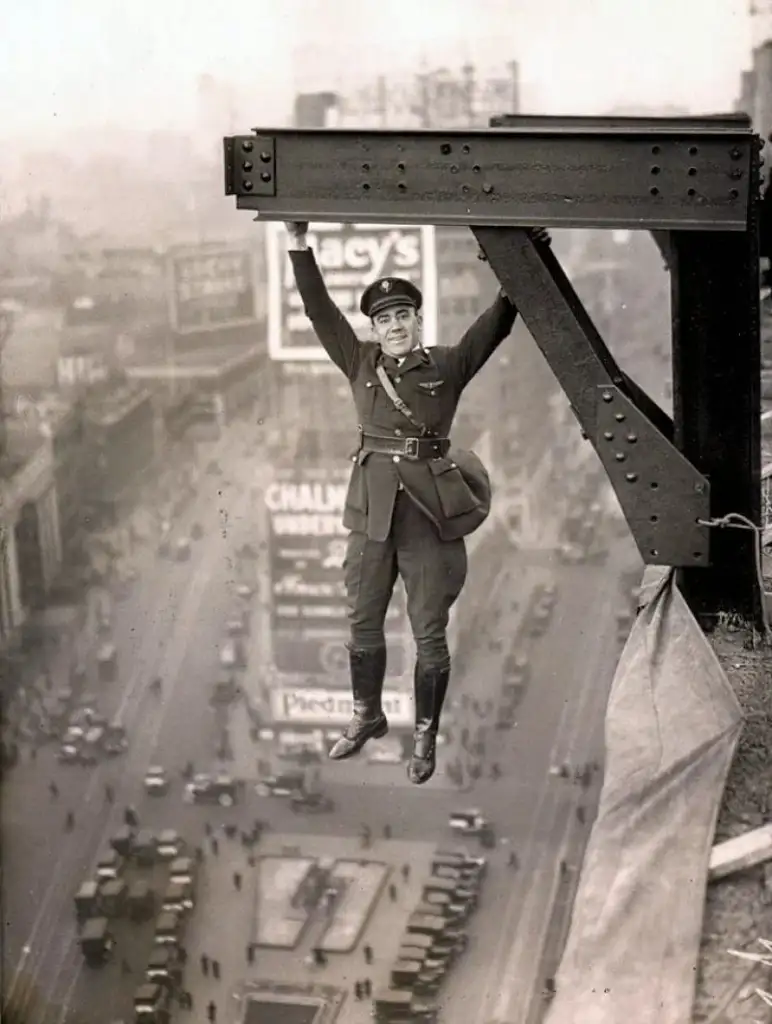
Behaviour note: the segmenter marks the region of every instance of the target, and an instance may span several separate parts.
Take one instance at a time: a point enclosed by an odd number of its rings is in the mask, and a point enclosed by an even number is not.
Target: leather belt
[[[360,450],[364,452],[398,456],[417,461],[445,457],[450,447],[450,438],[412,437],[392,437],[369,434],[363,431],[360,436]]]

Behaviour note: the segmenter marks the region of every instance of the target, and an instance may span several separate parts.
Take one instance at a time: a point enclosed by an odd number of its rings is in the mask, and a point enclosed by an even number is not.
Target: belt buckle
[[[419,453],[419,439],[414,437],[409,437],[405,439],[405,456],[410,459],[418,459]]]

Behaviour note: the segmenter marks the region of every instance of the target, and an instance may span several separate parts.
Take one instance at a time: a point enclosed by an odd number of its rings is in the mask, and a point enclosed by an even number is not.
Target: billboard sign
[[[326,223],[314,226],[308,237],[331,297],[362,340],[368,340],[370,329],[369,320],[358,311],[361,294],[368,285],[381,277],[394,276],[408,279],[423,292],[423,344],[429,348],[437,343],[437,277],[433,227],[369,224],[365,225]],[[287,362],[311,362],[328,360],[305,313],[303,302],[296,287],[290,261],[286,253],[286,229],[280,223],[270,222],[266,227],[268,282],[268,348],[271,359]]]
[[[279,686],[268,691],[272,718],[275,724],[304,724],[318,726],[341,726],[348,722],[353,712],[353,701],[351,693],[347,691],[319,687],[303,688]],[[382,697],[383,708],[391,726],[413,728],[413,710],[410,696],[407,692],[385,688]]]
[[[254,254],[246,248],[204,246],[199,249],[169,252],[168,261],[169,311],[172,329],[181,335],[251,324],[257,321],[257,292]]]
[[[267,514],[270,587],[270,624],[274,666],[279,673],[335,676],[348,674],[348,653],[349,621],[343,570],[347,533],[341,521],[347,486],[345,476],[335,469],[321,476],[318,468],[308,471],[294,470],[286,478],[272,481],[263,492]],[[405,611],[403,590],[396,590],[387,618],[387,633],[398,636],[399,643],[390,655],[389,674],[401,674],[405,665],[402,657]]]

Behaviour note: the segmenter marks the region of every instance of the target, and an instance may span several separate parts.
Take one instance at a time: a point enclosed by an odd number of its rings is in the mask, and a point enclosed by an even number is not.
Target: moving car
[[[147,982],[136,991],[134,998],[134,1018],[137,1024],[167,1024],[170,1017],[169,1007],[170,1003],[169,990],[167,986],[155,983]]]
[[[107,881],[117,879],[123,870],[124,858],[111,847],[101,855],[97,864],[95,873],[96,877],[99,881]]]
[[[156,796],[160,796],[166,794],[169,790],[170,782],[166,769],[161,766],[150,766],[147,771],[144,780],[144,786],[145,790],[149,795]]]
[[[170,880],[162,900],[162,911],[183,914],[192,910],[194,905],[194,896],[192,880],[182,881],[176,881]]]
[[[167,860],[172,861],[179,857],[185,849],[185,845],[184,841],[176,830],[170,829],[164,829],[158,833],[156,840],[156,846],[158,857],[162,860]]]
[[[111,723],[106,726],[102,739],[102,748],[105,754],[110,757],[117,756],[125,752],[128,748],[128,740],[125,727],[121,724],[117,723]]]
[[[215,803],[222,807],[232,807],[237,801],[241,787],[240,783],[227,774],[219,774],[214,776],[206,774],[198,774],[185,786],[184,797],[186,803]]]
[[[148,982],[163,985],[172,990],[178,989],[182,981],[182,965],[174,946],[157,946],[151,953],[145,972],[145,977]]]
[[[488,822],[479,809],[471,809],[460,811],[452,812],[449,818],[449,825],[450,829],[461,834],[476,836],[488,825]]]
[[[87,965],[91,967],[102,966],[111,958],[115,944],[114,939],[110,931],[109,922],[104,916],[85,921],[78,939],[82,954]]]
[[[77,737],[70,732],[67,737],[62,743],[57,753],[57,760],[64,764],[74,764],[93,765],[99,762],[98,753],[94,746],[86,743],[82,734]]]
[[[182,915],[173,911],[162,911],[156,921],[154,940],[155,945],[180,946],[184,927],[184,920]]]
[[[221,647],[219,653],[219,659],[221,667],[226,670],[243,669],[247,667],[247,657],[244,645],[240,639],[236,638],[229,638]]]
[[[305,792],[306,777],[304,772],[298,771],[266,776],[257,783],[255,790],[258,796],[291,797],[295,794],[301,794]]]

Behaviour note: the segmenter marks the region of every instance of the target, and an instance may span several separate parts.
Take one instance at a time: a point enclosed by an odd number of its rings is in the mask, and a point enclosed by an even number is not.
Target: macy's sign
[[[302,722],[317,725],[343,725],[350,719],[353,709],[351,694],[345,691],[319,688],[297,689],[278,687],[270,691],[270,702],[273,720],[277,723],[297,723]],[[412,706],[409,694],[394,690],[385,690],[382,697],[383,708],[391,724],[395,726],[413,726]]]

